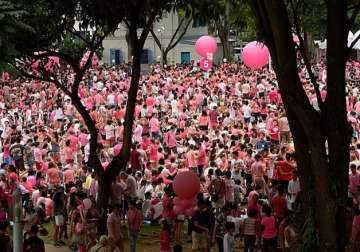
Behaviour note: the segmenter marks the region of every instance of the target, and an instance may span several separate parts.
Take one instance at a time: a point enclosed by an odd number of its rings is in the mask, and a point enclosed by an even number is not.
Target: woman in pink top
[[[262,219],[261,221],[261,225],[263,244],[263,251],[267,252],[268,251],[274,251],[277,249],[278,237],[277,238],[278,233],[276,221],[275,217],[271,214],[272,210],[269,206],[265,205],[266,206],[263,206],[262,210],[265,215]]]
[[[74,160],[74,154],[73,150],[70,145],[71,145],[70,139],[69,141],[68,139],[65,143],[64,154],[65,158],[65,162],[68,163],[69,163]]]
[[[203,131],[207,131],[208,129],[209,118],[205,109],[204,111],[203,109],[202,114],[199,119],[199,129]]]

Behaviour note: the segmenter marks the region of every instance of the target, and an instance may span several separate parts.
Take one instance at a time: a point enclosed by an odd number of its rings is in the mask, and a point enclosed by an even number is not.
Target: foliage
[[[291,8],[291,3],[295,7],[296,11],[297,18],[302,30],[308,33],[316,40],[323,40],[326,35],[326,5],[324,1],[318,0],[298,0],[296,1],[292,0],[288,0],[287,4],[289,16],[291,23],[294,24],[294,18],[293,12]]]
[[[85,49],[90,50],[91,44],[97,44],[99,39],[112,32],[117,28],[122,19],[124,1],[117,0],[113,1],[67,0],[7,0],[12,4],[22,10],[22,14],[17,21],[24,23],[30,28],[20,32],[18,28],[8,38],[8,43],[12,45],[14,50],[8,51],[6,61],[13,61],[17,58],[33,58],[34,52],[51,50],[56,51],[61,50],[76,61],[79,61]],[[92,37],[96,40],[91,41],[89,35],[81,36],[77,31],[86,31],[90,29]],[[109,8],[110,2],[114,4],[113,8]],[[78,27],[75,31],[75,26]]]
[[[26,13],[12,3],[7,1],[0,0],[0,61],[4,61],[8,54],[17,54],[15,46],[12,42],[10,38],[18,32],[23,32],[25,31],[31,33],[33,31],[30,26],[20,21],[20,17]]]

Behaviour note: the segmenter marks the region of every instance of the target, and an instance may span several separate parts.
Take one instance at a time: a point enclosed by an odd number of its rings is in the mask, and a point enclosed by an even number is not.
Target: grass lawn
[[[154,252],[159,251],[160,245],[159,247],[159,242],[160,226],[143,225],[141,229],[140,235],[139,237],[137,251],[140,252]],[[46,223],[42,225],[50,232],[48,236],[41,237],[45,243],[49,244],[53,244],[53,223]],[[125,251],[129,251],[129,248],[127,234],[127,228],[123,227],[123,236],[125,239]],[[191,243],[186,243],[186,237],[187,236],[183,235],[184,241],[183,246],[185,251],[191,251]],[[63,247],[60,251],[64,251]],[[56,252],[55,250],[50,252]],[[186,230],[184,228],[184,233]]]

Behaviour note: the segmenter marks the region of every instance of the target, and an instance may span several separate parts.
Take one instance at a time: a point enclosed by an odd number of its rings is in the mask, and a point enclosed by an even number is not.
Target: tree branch
[[[166,47],[166,51],[169,51],[173,49],[180,41],[184,36],[185,35],[188,28],[191,23],[191,21],[193,20],[189,19],[185,26],[183,31],[182,32],[178,37],[176,41],[171,44],[171,41],[169,44],[167,48]]]
[[[153,30],[153,27],[152,29],[151,27],[150,32],[152,35],[156,43],[161,50],[161,48],[162,46],[160,41],[157,36]]]
[[[348,19],[347,30],[349,32],[354,24],[357,16],[360,10],[360,1],[359,3],[355,5],[354,9],[350,18]]]
[[[293,0],[290,1],[292,11],[293,13],[295,30],[297,35],[299,39],[299,44],[300,52],[303,58],[310,80],[314,87],[315,92],[319,106],[320,110],[324,112],[324,103],[322,102],[321,95],[319,87],[319,85],[312,70],[310,60],[309,62],[308,56],[306,52],[304,39],[303,38],[301,34],[300,26],[298,16],[296,11],[298,6],[296,8],[294,5]]]
[[[186,18],[182,17],[174,33],[173,34],[173,35],[168,45],[168,47],[171,46],[174,40],[181,28],[185,20],[185,19]]]
[[[144,44],[150,30],[154,22],[157,15],[158,11],[156,8],[151,14],[148,20],[146,25],[143,30],[138,41],[141,48],[142,48]]]
[[[70,28],[65,28],[66,32],[67,31],[74,36],[79,38],[81,40],[86,44],[89,46],[91,46],[90,41],[88,40],[79,33],[75,31],[76,30],[72,27]]]
[[[64,54],[60,52],[56,52],[56,51],[44,48],[43,48],[40,50],[45,52],[37,55],[34,55],[30,57],[35,60],[41,59],[52,56],[57,57],[63,60],[67,63],[72,66],[73,69],[77,69],[79,68],[78,63],[75,59],[68,55]]]

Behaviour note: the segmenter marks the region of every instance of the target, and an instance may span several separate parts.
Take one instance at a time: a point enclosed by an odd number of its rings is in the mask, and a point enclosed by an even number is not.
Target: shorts
[[[269,249],[271,248],[276,249],[277,247],[277,239],[279,238],[275,237],[273,238],[263,238],[263,248],[265,249]]]
[[[56,215],[55,218],[55,225],[58,226],[63,226],[64,224],[64,216],[62,215]]]
[[[198,233],[194,231],[192,231],[192,248],[193,250],[206,249],[209,247],[208,244],[208,238],[206,233]]]

